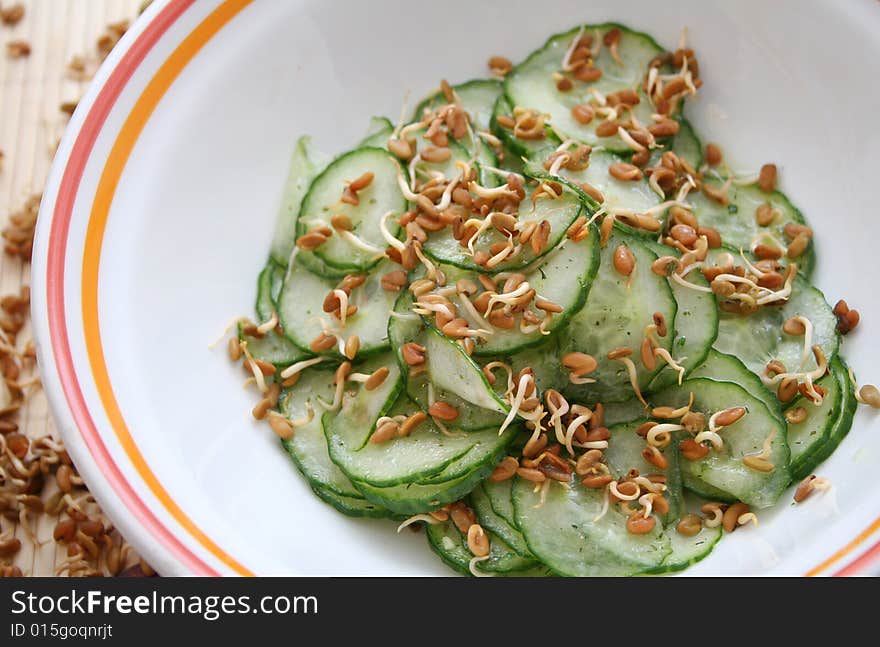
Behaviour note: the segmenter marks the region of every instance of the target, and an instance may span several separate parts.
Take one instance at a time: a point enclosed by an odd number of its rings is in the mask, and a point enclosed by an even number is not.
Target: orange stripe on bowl
[[[94,381],[109,420],[121,445],[140,476],[154,495],[178,523],[212,554],[237,573],[248,576],[253,574],[231,556],[201,530],[185,513],[160,482],[148,465],[131,435],[117,402],[109,377],[101,339],[98,309],[98,286],[100,259],[107,221],[112,201],[122,174],[132,151],[149,118],[168,89],[186,66],[211,38],[252,0],[226,0],[189,34],[162,65],[146,87],[126,120],[111,150],[97,188],[85,241],[82,272],[82,312],[86,347],[92,369]]]
[[[851,553],[876,532],[880,529],[880,518],[878,518],[851,541],[821,563],[812,569],[808,571],[805,575],[809,577],[817,576],[827,569],[838,562]],[[856,574],[854,567],[858,564],[865,567],[877,556],[872,554],[879,549],[880,543],[871,549],[867,553],[847,567],[834,574],[837,575],[851,575]],[[864,558],[867,558],[864,564],[859,564]]]

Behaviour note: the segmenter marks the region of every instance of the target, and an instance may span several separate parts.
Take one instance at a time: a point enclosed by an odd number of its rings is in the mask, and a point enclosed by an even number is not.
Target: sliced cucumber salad
[[[809,278],[817,258],[812,232],[803,215],[777,185],[776,166],[766,164],[752,177],[733,172],[716,145],[704,146],[684,112],[702,83],[695,53],[683,43],[668,51],[648,35],[614,23],[577,26],[550,39],[517,65],[493,56],[493,78],[440,84],[398,122],[374,116],[363,140],[333,158],[315,152],[305,136],[295,146],[268,261],[257,279],[256,320],[239,319],[229,356],[242,363],[260,397],[252,415],[267,422],[317,496],[344,514],[422,525],[430,547],[446,564],[465,575],[514,577],[639,575],[677,572],[705,558],[726,533],[760,524],[761,512],[784,499],[796,485],[798,503],[809,495],[813,474],[851,429],[856,401],[872,401],[871,390],[859,389],[839,352],[841,335],[859,322],[843,303],[832,308]]]

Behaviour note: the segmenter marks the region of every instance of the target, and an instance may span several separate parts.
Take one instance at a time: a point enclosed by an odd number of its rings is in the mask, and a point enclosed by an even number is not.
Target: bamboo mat
[[[76,102],[88,86],[88,77],[100,60],[98,41],[108,30],[108,25],[134,20],[144,0],[1,0],[0,9],[8,11],[17,4],[23,7],[24,15],[16,25],[0,24],[0,150],[3,154],[0,176],[0,222],[5,226],[8,215],[20,209],[31,195],[40,193],[48,173],[53,153],[67,120],[61,104]],[[11,562],[25,575],[53,575],[68,557],[67,547],[54,541],[53,532],[59,517],[31,512],[29,520],[35,536],[19,523],[0,516],[0,539],[7,539],[11,530],[22,546],[12,558],[0,555],[0,566]],[[13,420],[18,423],[20,432],[33,439],[46,435],[57,436],[44,395],[38,386],[28,390],[26,404]],[[0,256],[0,295],[19,294],[20,288],[30,284],[30,264],[3,252]],[[14,59],[7,50],[8,43],[20,40],[30,46],[30,55]],[[86,73],[78,76],[67,68],[75,57],[85,62]],[[17,336],[17,347],[22,349],[31,338],[29,323]],[[48,479],[42,497],[47,502],[59,488],[53,479]],[[98,570],[107,572],[105,559],[101,558],[95,565]],[[126,564],[138,563],[137,555],[130,553]],[[78,489],[80,498],[86,492]]]

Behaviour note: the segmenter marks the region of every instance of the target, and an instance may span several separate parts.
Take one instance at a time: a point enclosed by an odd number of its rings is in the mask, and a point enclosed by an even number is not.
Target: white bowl
[[[374,113],[396,117],[406,92],[415,100],[442,78],[459,81],[486,74],[485,60],[496,53],[518,60],[550,35],[581,23],[614,19],[650,33],[671,48],[686,25],[706,84],[687,112],[701,134],[709,133],[744,170],[774,160],[780,167],[783,186],[816,229],[819,257],[816,280],[831,301],[844,297],[862,312],[864,324],[844,345],[845,355],[865,381],[880,380],[880,345],[871,341],[880,313],[872,278],[876,256],[876,153],[880,148],[876,116],[880,93],[880,4],[872,1],[732,2],[696,0],[671,3],[557,0],[541,3],[448,0],[441,5],[419,2],[173,0],[154,3],[109,57],[77,110],[60,147],[41,208],[33,269],[33,312],[44,384],[68,448],[98,501],[121,531],[161,574],[447,575],[420,535],[395,535],[392,523],[347,519],[315,499],[266,428],[248,419],[253,401],[222,349],[207,350],[232,316],[251,313],[257,272],[264,263],[294,138],[307,132],[328,152],[340,152],[359,138]],[[761,513],[761,525],[725,539],[691,574],[822,574],[876,571],[880,548],[877,469],[880,456],[880,424],[872,413],[860,409],[851,433],[819,473],[833,481],[833,490],[794,508],[787,495],[772,512]]]

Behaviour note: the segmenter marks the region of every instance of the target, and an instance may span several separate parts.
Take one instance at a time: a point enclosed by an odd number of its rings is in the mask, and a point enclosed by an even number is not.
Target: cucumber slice
[[[788,240],[784,234],[784,228],[787,223],[806,224],[803,214],[793,205],[785,194],[779,191],[765,193],[755,184],[738,186],[734,184],[728,190],[729,204],[721,205],[707,197],[703,192],[688,195],[688,202],[693,205],[693,211],[701,226],[712,227],[718,230],[725,245],[750,253],[757,235],[768,233],[787,246]],[[814,245],[811,241],[806,252],[796,259],[800,271],[806,277],[810,277],[815,263]],[[758,207],[766,202],[779,212],[772,224],[764,227],[758,225],[755,217]],[[723,179],[713,178],[707,175],[704,179],[705,184],[718,188],[724,183]],[[772,246],[772,242],[764,241]]]
[[[678,533],[673,523],[666,530],[666,534],[669,538],[672,550],[659,567],[651,573],[660,574],[678,572],[706,558],[721,538],[723,533],[721,525],[712,528],[702,527],[699,533],[691,537]],[[703,501],[696,499],[692,496],[685,496],[683,511],[698,513]]]
[[[657,372],[645,369],[640,360],[639,353],[646,326],[651,324],[654,313],[661,313],[668,324],[674,322],[676,314],[676,303],[666,279],[651,272],[651,265],[657,256],[636,237],[622,232],[614,232],[602,252],[600,270],[593,282],[586,304],[582,310],[571,319],[565,339],[560,339],[560,349],[563,354],[575,351],[591,354],[599,361],[598,369],[589,377],[596,378],[596,383],[582,386],[569,385],[565,392],[577,401],[596,402],[626,401],[632,397],[633,391],[626,368],[622,362],[606,359],[608,351],[624,347],[632,350],[632,359],[636,364],[640,388],[644,390]],[[614,269],[612,259],[615,249],[622,244],[628,246],[636,260],[636,267],[629,280]],[[670,351],[672,335],[659,339],[663,347]]]
[[[390,120],[384,117],[374,117],[371,118],[367,133],[363,139],[358,144],[357,148],[367,147],[384,148],[394,130],[394,126]]]
[[[470,454],[451,464],[448,469],[459,473],[465,468],[472,470],[453,480],[442,480],[443,472],[435,478],[435,482],[427,483],[409,483],[383,488],[356,481],[356,486],[367,499],[396,513],[408,515],[431,511],[462,498],[467,495],[484,479],[492,472],[495,464],[519,429],[505,432],[506,443],[495,453],[488,456],[481,456],[476,459]]]
[[[447,565],[465,575],[472,576],[469,565],[474,556],[467,547],[467,539],[450,520],[439,523],[426,525],[426,533],[430,547]],[[535,568],[538,564],[533,558],[523,557],[515,551],[494,532],[484,526],[484,530],[490,541],[490,552],[487,560],[476,563],[474,568],[478,572],[484,572],[488,575],[518,574],[528,569]]]
[[[436,388],[456,395],[462,399],[478,407],[506,415],[510,408],[499,396],[488,382],[485,375],[480,368],[455,341],[443,335],[432,327],[426,329],[425,344],[429,378]]]
[[[626,516],[615,506],[611,506],[605,515],[598,519],[603,507],[603,491],[584,488],[576,478],[568,486],[552,483],[546,494],[546,499],[541,504],[541,493],[535,491],[533,483],[517,478],[512,489],[516,520],[531,552],[559,576],[623,576],[643,573],[659,566],[670,551],[669,541],[658,523],[650,534],[634,535],[626,530]]]
[[[558,247],[531,266],[525,272],[526,282],[543,298],[553,302],[562,308],[562,312],[554,314],[545,327],[545,331],[522,332],[519,325],[510,330],[489,326],[493,333],[489,338],[477,344],[473,354],[477,357],[506,355],[546,343],[548,335],[565,329],[570,319],[583,307],[599,265],[600,253],[597,232],[577,243],[566,239]],[[477,272],[463,270],[449,266],[442,266],[450,285],[464,278],[471,281],[482,291]],[[460,302],[466,297],[456,295],[453,299],[459,309],[459,315],[466,319],[473,328],[485,328],[485,324],[473,316]]]
[[[690,488],[690,483],[704,484],[757,508],[766,508],[776,502],[790,481],[789,458],[785,424],[776,419],[763,403],[743,388],[731,382],[718,382],[703,378],[686,380],[682,386],[668,388],[652,397],[652,404],[678,407],[688,402],[691,392],[694,397],[693,411],[703,412],[708,417],[713,413],[732,407],[743,406],[749,414],[720,432],[724,445],[720,451],[712,450],[708,456],[697,461],[681,460],[680,467],[684,484]],[[742,461],[744,456],[761,452],[765,439],[773,432],[769,461],[775,466],[772,472],[766,473],[749,468]]]
[[[402,213],[408,206],[400,190],[397,178],[401,168],[396,158],[386,151],[378,148],[359,148],[338,157],[314,180],[303,201],[297,223],[297,236],[303,235],[309,230],[321,227],[331,228],[330,218],[338,213],[349,217],[354,226],[353,233],[373,249],[369,251],[353,244],[336,232],[322,245],[313,254],[329,267],[348,272],[362,272],[376,265],[382,257],[387,243],[380,232],[379,221],[386,212]],[[371,172],[375,175],[370,185],[358,193],[359,205],[352,205],[341,201],[342,194],[348,183],[367,172]],[[400,228],[389,218],[388,227],[394,236]]]
[[[678,450],[673,442],[661,451],[668,462],[667,470],[661,470],[644,459],[641,453],[646,446],[645,439],[637,434],[636,430],[644,420],[640,419],[634,422],[624,423],[610,427],[611,435],[608,448],[603,455],[613,477],[620,479],[633,469],[637,469],[641,475],[654,474],[661,474],[667,477],[665,496],[669,504],[669,512],[658,516],[666,526],[679,518],[683,496],[678,464]]]
[[[835,357],[839,344],[839,335],[836,328],[837,319],[821,291],[807,282],[803,277],[797,276],[794,282],[790,299],[782,307],[763,307],[749,317],[728,313],[720,313],[719,331],[715,346],[717,350],[738,357],[753,373],[760,374],[771,360],[778,359],[791,371],[798,370],[804,343],[803,337],[786,335],[782,331],[782,325],[789,318],[800,315],[809,319],[814,326],[813,345],[818,344],[824,352],[829,362]],[[817,366],[811,354],[804,369],[809,370]]]
[[[526,197],[522,203],[518,219],[520,223],[540,222],[547,220],[550,225],[550,232],[547,244],[540,254],[536,255],[529,244],[520,246],[520,252],[499,263],[489,271],[475,263],[468,248],[455,239],[453,233],[449,227],[433,234],[424,245],[425,253],[438,262],[481,273],[496,273],[504,271],[523,270],[554,250],[564,238],[569,227],[582,212],[582,205],[576,192],[567,189],[559,199],[540,198],[532,209],[531,196],[537,187],[530,183],[526,187]],[[487,249],[493,244],[506,242],[507,238],[493,226],[478,236],[474,242],[474,249]]]
[[[592,83],[574,82],[574,88],[564,93],[557,89],[554,74],[561,71],[563,57],[579,33],[579,28],[551,37],[544,46],[533,53],[507,75],[504,85],[505,92],[513,105],[533,109],[550,116],[549,120],[555,132],[562,138],[573,139],[595,146],[600,144],[608,149],[622,151],[630,150],[617,135],[607,138],[599,138],[594,131],[602,119],[595,119],[587,125],[580,124],[570,113],[574,106],[585,103],[591,98],[590,88],[606,94],[625,89],[639,90],[646,76],[649,63],[664,50],[649,36],[612,23],[586,26],[584,33],[600,39],[612,28],[619,28],[622,32],[618,51],[623,64],[618,64],[612,57],[608,48],[603,46],[593,64],[602,71],[602,78]],[[651,123],[650,114],[653,110],[644,97],[636,109],[636,114],[643,123]]]
[[[561,169],[558,178],[566,180],[576,186],[577,183],[587,183],[599,190],[604,196],[603,206],[610,208],[624,208],[641,214],[664,200],[648,184],[647,178],[636,181],[624,181],[617,179],[610,174],[609,169],[612,164],[627,161],[624,157],[606,150],[596,150],[591,153],[589,167],[580,171],[572,171]],[[529,163],[526,168],[538,176],[543,169],[543,160]]]
[[[826,442],[841,412],[843,394],[837,377],[833,372],[817,383],[827,392],[821,405],[817,406],[801,396],[797,398],[786,407],[787,411],[800,407],[806,411],[806,418],[802,423],[788,424],[788,440],[791,455],[790,460],[792,476],[795,480],[797,474],[813,469],[810,464],[808,470],[800,469],[813,453]]]
[[[503,540],[512,551],[524,558],[534,560],[534,556],[529,551],[521,532],[514,526],[496,512],[492,506],[492,500],[487,493],[483,483],[474,489],[470,496],[470,501],[481,525],[485,529],[490,531]]]
[[[511,479],[499,482],[486,481],[481,484],[481,489],[488,499],[493,512],[513,528],[519,531],[516,525],[514,508],[512,498],[512,488],[514,481]]]
[[[796,464],[792,464],[792,480],[796,482],[801,480],[810,474],[831,455],[851,429],[855,412],[858,406],[853,385],[849,379],[847,367],[839,357],[831,363],[831,371],[840,392],[840,405],[838,414],[832,425],[823,432],[821,441],[817,442],[807,451],[801,453]],[[789,425],[790,438],[798,425]]]
[[[487,131],[490,127],[490,123],[495,104],[502,91],[501,83],[493,79],[476,79],[453,86],[453,89],[458,97],[462,108],[470,114],[472,127],[478,131]],[[425,111],[433,111],[436,107],[448,103],[441,91],[437,91],[422,101],[414,110],[412,121],[420,121]]]
[[[341,415],[336,423],[331,422],[325,428],[333,460],[350,479],[378,487],[386,487],[420,481],[444,473],[444,480],[451,480],[465,474],[468,465],[459,460],[471,451],[481,455],[493,451],[497,445],[506,441],[504,437],[499,438],[496,427],[480,431],[462,433],[449,423],[449,436],[443,434],[429,417],[410,434],[381,444],[368,443],[358,447],[362,437],[359,429],[352,429]],[[386,415],[393,417],[399,415],[409,416],[418,408],[404,393]],[[456,471],[447,469],[457,460],[460,468]]]
[[[288,260],[295,246],[297,220],[303,200],[312,182],[330,160],[312,150],[310,137],[305,136],[298,139],[291,159],[287,180],[284,187],[281,205],[277,218],[270,253],[274,262],[286,268]]]
[[[517,164],[521,159],[544,160],[561,142],[549,127],[545,127],[545,136],[540,139],[521,139],[516,137],[513,131],[499,124],[498,118],[502,116],[508,117],[512,115],[514,106],[506,95],[502,94],[496,102],[490,122],[491,131],[496,135],[510,154],[505,156],[505,160],[511,169],[518,171]]]
[[[679,124],[679,132],[671,138],[671,142],[668,145],[668,149],[673,151],[680,158],[690,163],[694,169],[699,169],[703,162],[703,146],[692,125],[685,117],[681,116],[678,118]],[[648,165],[652,166],[655,165],[665,148],[655,149],[655,156]]]
[[[294,344],[305,352],[309,352],[312,341],[325,330],[335,334],[340,343],[322,354],[342,359],[341,344],[352,335],[358,335],[360,342],[359,359],[389,348],[387,336],[388,320],[397,295],[382,288],[381,277],[392,269],[390,261],[385,261],[369,274],[365,283],[353,289],[349,298],[349,304],[358,307],[357,312],[348,318],[344,327],[334,315],[323,311],[323,304],[326,297],[338,284],[338,279],[319,276],[302,267],[298,259],[289,269],[282,288],[278,304],[278,313],[285,334]]]
[[[286,391],[280,399],[280,411],[291,420],[304,419],[311,409],[315,417],[308,423],[297,428],[292,439],[282,441],[282,444],[301,473],[305,476],[312,486],[349,498],[364,498],[348,478],[331,460],[322,424],[321,409],[318,397],[328,402],[332,401],[335,388],[333,384],[334,371],[311,368],[304,371],[294,388]]]
[[[613,402],[603,403],[604,413],[604,423],[606,427],[611,427],[622,423],[626,423],[638,420],[642,420],[646,414],[646,408],[637,398],[633,397],[631,399],[621,402]]]
[[[753,396],[761,400],[776,419],[782,423],[785,422],[781,405],[776,395],[768,390],[758,376],[750,371],[740,360],[733,356],[712,349],[704,362],[691,373],[690,378],[706,378],[718,381],[735,383],[744,388]]]
[[[677,305],[677,309],[674,324],[675,333],[671,351],[673,357],[680,358],[680,365],[685,369],[684,377],[688,376],[694,369],[705,361],[718,335],[719,319],[719,312],[714,294],[702,292],[687,288],[673,281],[668,281]],[[658,374],[651,383],[650,389],[654,391],[678,382],[679,373],[664,363]],[[687,280],[697,285],[708,288],[710,284],[700,272],[692,272]],[[669,252],[669,248],[653,242],[652,247],[658,255]]]
[[[507,360],[514,374],[518,373],[525,368],[531,368],[534,374],[537,391],[541,394],[548,389],[562,390],[568,382],[568,376],[567,369],[562,365],[558,348],[558,338],[550,338],[544,343],[518,352]]]
[[[433,401],[444,401],[459,410],[459,415],[455,422],[459,429],[467,431],[483,429],[490,427],[499,428],[505,418],[504,414],[487,410],[477,406],[455,394],[432,383],[427,372],[414,373],[402,357],[402,347],[409,342],[414,342],[424,347],[427,334],[425,324],[419,316],[413,317],[412,309],[413,297],[409,291],[404,291],[399,297],[395,305],[395,315],[390,318],[388,326],[388,338],[395,351],[399,366],[405,378],[407,394],[426,412]],[[433,400],[430,396],[433,389]]]
[[[239,340],[247,341],[249,353],[256,358],[270,363],[278,367],[285,367],[313,355],[302,350],[285,337],[272,330],[261,338],[245,336],[242,331],[243,326],[239,325]],[[275,300],[279,293],[285,271],[283,268],[270,261],[259,275],[258,282],[258,293],[256,305],[256,312],[260,322],[268,321],[276,310]]]
[[[340,512],[348,516],[354,517],[377,518],[400,518],[400,515],[396,515],[390,511],[378,505],[367,500],[360,495],[356,497],[345,496],[319,486],[312,485],[313,492],[322,500]]]

